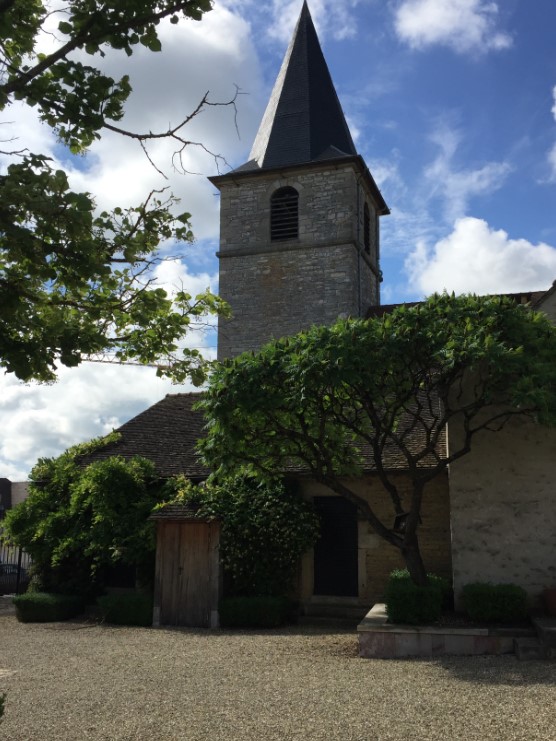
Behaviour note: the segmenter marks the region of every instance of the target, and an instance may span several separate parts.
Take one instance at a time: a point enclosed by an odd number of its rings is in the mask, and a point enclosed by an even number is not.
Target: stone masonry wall
[[[484,432],[474,440],[472,451],[450,467],[450,493],[452,510],[453,576],[455,595],[459,605],[462,586],[477,581],[518,584],[527,591],[531,603],[536,604],[543,588],[556,586],[556,430],[544,428],[526,419],[515,419],[500,432]],[[539,307],[552,321],[556,323],[556,292],[552,292]],[[458,448],[460,432],[455,424],[448,429],[448,449]]]
[[[428,484],[425,493],[422,508],[422,523],[419,529],[419,539],[423,560],[428,571],[451,579],[450,507],[447,475],[441,475]],[[376,602],[383,601],[384,589],[390,572],[397,568],[405,568],[405,564],[398,550],[376,535],[367,521],[360,517],[358,534],[359,588],[358,604],[369,607]],[[369,501],[382,521],[390,525],[394,519],[393,505],[387,493],[376,476],[370,475],[350,483],[359,494]],[[301,598],[304,602],[319,600],[313,597],[313,551],[303,557],[301,580]],[[317,496],[335,496],[330,490],[312,481],[303,481],[302,486],[303,497],[310,498]],[[398,489],[408,497],[410,490],[410,481],[401,473],[395,477]]]
[[[500,432],[484,432],[476,439],[472,451],[450,467],[451,526],[452,530],[454,589],[457,601],[464,584],[479,581],[515,583],[523,587],[528,593],[531,603],[536,603],[543,588],[556,585],[556,430],[543,428],[529,421],[516,419]],[[448,434],[449,445],[457,445],[457,430],[452,428]]]
[[[12,482],[11,487],[12,503],[12,507],[14,507],[18,504],[26,499],[28,495],[29,482],[25,481],[26,482]]]
[[[369,199],[352,164],[333,166],[329,163],[306,170],[292,168],[285,177],[259,173],[255,176],[221,183],[220,294],[231,305],[234,318],[219,321],[219,358],[230,357],[246,350],[257,349],[268,340],[295,333],[314,324],[327,324],[342,316],[363,316],[369,306],[378,302],[378,288],[376,254],[368,256],[363,253],[362,209],[365,197]],[[286,185],[296,188],[299,194],[299,238],[291,240],[270,242],[270,197],[275,190]]]

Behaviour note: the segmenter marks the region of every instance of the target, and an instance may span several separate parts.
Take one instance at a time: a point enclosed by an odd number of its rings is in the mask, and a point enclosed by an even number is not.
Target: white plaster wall
[[[543,428],[530,421],[516,419],[501,432],[484,432],[476,439],[473,451],[450,467],[450,487],[453,577],[456,600],[464,584],[477,581],[516,583],[526,589],[532,603],[536,602],[543,588],[556,585],[556,431]],[[449,429],[448,446],[457,442],[457,430]]]

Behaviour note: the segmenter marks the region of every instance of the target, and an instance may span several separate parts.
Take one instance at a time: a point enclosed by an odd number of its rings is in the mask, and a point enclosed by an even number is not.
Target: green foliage
[[[234,594],[243,595],[268,595],[279,596],[289,593],[302,554],[314,545],[318,532],[318,520],[310,504],[301,499],[293,486],[279,482],[265,483],[247,477],[237,476],[196,487],[182,477],[175,479],[168,485],[167,494],[173,501],[180,503],[196,503],[200,506],[199,515],[217,518],[222,521],[220,553],[222,563]]]
[[[429,573],[427,586],[419,586],[413,583],[407,570],[394,570],[390,575],[385,592],[385,597],[387,612],[390,622],[396,624],[419,624],[434,623],[440,617],[447,592],[450,590],[447,580]]]
[[[139,592],[129,594],[115,594],[103,595],[97,599],[97,603],[100,608],[102,616],[106,622],[121,625],[143,626],[147,627],[152,625],[153,607],[153,595]]]
[[[1,153],[13,161],[0,175],[0,365],[21,379],[54,380],[59,363],[72,367],[91,355],[107,354],[123,362],[158,363],[159,372],[182,382],[188,375],[197,385],[205,379],[206,365],[198,351],[181,348],[181,342],[194,318],[226,311],[225,303],[208,292],[193,297],[182,291],[172,298],[164,290],[151,284],[152,270],[159,260],[157,249],[165,240],[192,241],[188,213],[175,214],[175,200],[153,192],[137,207],[96,214],[93,195],[71,191],[65,171],[54,168],[47,156],[23,149]],[[109,47],[131,54],[138,44],[156,52],[162,49],[156,26],[167,16],[175,23],[182,17],[199,19],[211,6],[210,0],[109,0],[71,0],[56,12],[40,0],[21,0],[5,3],[0,11],[0,111],[7,110],[16,99],[36,109],[40,118],[73,153],[83,152],[108,127],[122,118],[131,87],[127,74],[118,81],[102,73],[99,67],[85,63],[87,56],[101,58]],[[57,12],[60,18],[56,34],[46,30],[59,46],[48,55],[38,52],[39,37]]]
[[[292,611],[291,601],[284,597],[260,596],[243,597],[230,598],[222,600],[219,605],[219,611],[221,627],[228,628],[271,628],[278,627],[288,622]]]
[[[488,622],[509,622],[522,620],[528,616],[527,595],[524,589],[514,584],[473,583],[465,585],[462,591],[463,601],[466,612],[474,620]]]
[[[5,703],[7,695],[6,693],[1,693],[0,696],[0,723],[4,714],[5,708]]]
[[[15,596],[13,600],[16,610],[16,617],[21,622],[53,622],[65,620],[75,617],[81,613],[84,607],[83,600],[77,596],[71,595],[35,592]]]
[[[504,297],[449,296],[438,294],[411,308],[400,307],[389,314],[368,320],[348,319],[326,327],[315,327],[293,337],[270,342],[257,353],[247,353],[216,366],[201,406],[207,418],[207,438],[199,445],[206,464],[221,475],[239,469],[271,476],[287,470],[302,470],[355,504],[377,534],[402,551],[414,580],[423,583],[426,573],[418,551],[417,531],[425,485],[456,460],[470,451],[475,435],[484,430],[498,430],[515,415],[527,415],[547,425],[556,422],[556,329],[545,316]],[[371,503],[359,496],[349,479],[372,467],[391,498],[393,510],[382,520]],[[391,473],[401,465],[411,476],[411,495],[398,489],[398,479]],[[450,451],[446,456],[444,434],[448,423],[462,435],[452,435]],[[404,533],[392,530],[394,515],[407,514]]]
[[[153,522],[147,521],[152,509],[162,496],[153,465],[147,460],[137,457],[127,461],[119,457],[109,457],[84,466],[81,457],[115,439],[111,435],[106,439],[71,448],[56,459],[41,459],[32,470],[28,498],[8,513],[4,521],[6,532],[11,541],[26,550],[32,558],[32,583],[43,589],[70,593],[93,594],[102,587],[104,569],[116,563],[131,564],[153,570],[155,539]]]

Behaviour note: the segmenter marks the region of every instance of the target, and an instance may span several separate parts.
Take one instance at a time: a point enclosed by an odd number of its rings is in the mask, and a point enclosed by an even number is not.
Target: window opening
[[[299,195],[297,191],[292,187],[287,186],[279,189],[272,194],[271,199],[271,212],[270,229],[272,241],[294,239],[298,237],[298,205]]]
[[[364,235],[364,248],[366,253],[370,255],[370,215],[368,205],[366,202],[364,205]]]

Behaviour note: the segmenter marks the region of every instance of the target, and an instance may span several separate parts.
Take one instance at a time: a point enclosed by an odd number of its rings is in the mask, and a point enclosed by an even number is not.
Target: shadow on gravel
[[[556,686],[556,661],[544,660],[518,661],[514,654],[505,656],[445,657],[434,663],[451,675],[455,679],[477,685],[528,686],[537,684],[549,686]]]

